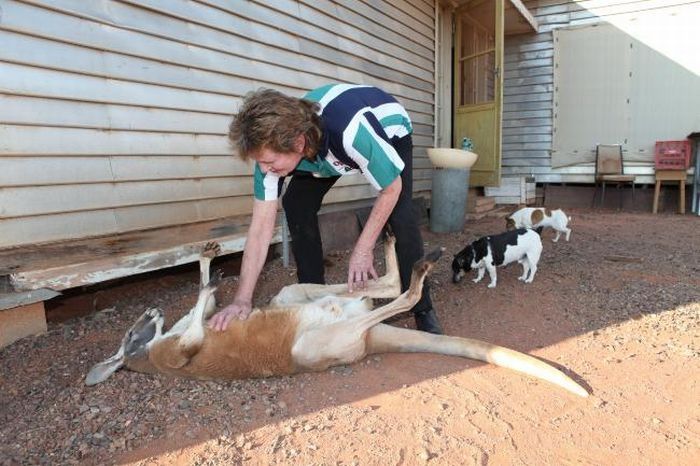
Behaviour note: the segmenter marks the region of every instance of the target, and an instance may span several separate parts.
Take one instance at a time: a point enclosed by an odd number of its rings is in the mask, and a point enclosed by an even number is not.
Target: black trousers
[[[282,201],[290,231],[292,251],[297,265],[298,283],[325,283],[322,244],[318,221],[318,213],[324,196],[340,177],[324,178],[317,178],[308,173],[295,173],[290,181]],[[410,135],[402,138],[395,138],[390,141],[405,164],[401,174],[402,189],[397,202],[388,220],[396,240],[396,246],[402,291],[409,288],[413,264],[424,256],[423,243],[417,220],[417,216],[412,203],[412,139]],[[426,280],[421,298],[412,311],[421,312],[432,308],[428,284]]]

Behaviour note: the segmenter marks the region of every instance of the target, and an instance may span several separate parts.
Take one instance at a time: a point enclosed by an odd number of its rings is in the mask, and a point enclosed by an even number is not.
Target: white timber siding
[[[692,0],[568,0],[531,0],[523,2],[536,18],[539,25],[538,33],[507,36],[505,40],[502,172],[503,176],[534,175],[538,183],[555,182],[590,183],[594,181],[594,168],[592,163],[553,169],[551,161],[554,101],[554,59],[553,30],[559,28],[608,21],[612,22],[638,14],[648,14],[663,13],[674,7],[700,6],[700,2]],[[653,164],[646,162],[633,162],[625,165],[626,172],[638,175],[637,182],[653,183]]]
[[[435,4],[429,0],[278,0],[273,2],[236,0],[0,0],[0,232],[0,247],[111,234],[249,214],[252,207],[252,168],[233,157],[226,136],[229,122],[246,92],[268,86],[299,97],[312,88],[333,82],[372,84],[385,89],[407,107],[415,127],[414,192],[419,193],[430,190],[430,165],[425,151],[434,142]],[[327,196],[328,204],[370,199],[376,194],[362,177],[345,177]]]

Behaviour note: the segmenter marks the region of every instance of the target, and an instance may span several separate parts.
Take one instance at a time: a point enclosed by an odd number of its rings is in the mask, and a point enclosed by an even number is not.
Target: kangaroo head
[[[148,364],[148,356],[150,345],[161,337],[164,320],[163,313],[160,309],[152,308],[144,312],[134,324],[126,333],[117,352],[109,358],[93,366],[87,375],[85,381],[86,385],[94,385],[107,379],[115,372],[124,366],[132,366]]]

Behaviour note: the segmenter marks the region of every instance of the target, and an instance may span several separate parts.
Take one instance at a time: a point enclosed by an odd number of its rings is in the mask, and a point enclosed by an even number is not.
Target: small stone
[[[430,460],[432,456],[430,452],[427,449],[423,448],[418,454],[419,459],[425,462],[429,461]]]

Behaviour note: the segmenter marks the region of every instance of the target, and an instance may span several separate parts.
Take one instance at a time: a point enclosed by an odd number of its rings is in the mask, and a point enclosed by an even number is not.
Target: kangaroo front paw
[[[201,253],[202,257],[213,258],[219,255],[221,251],[221,245],[217,242],[214,241],[206,243]]]

